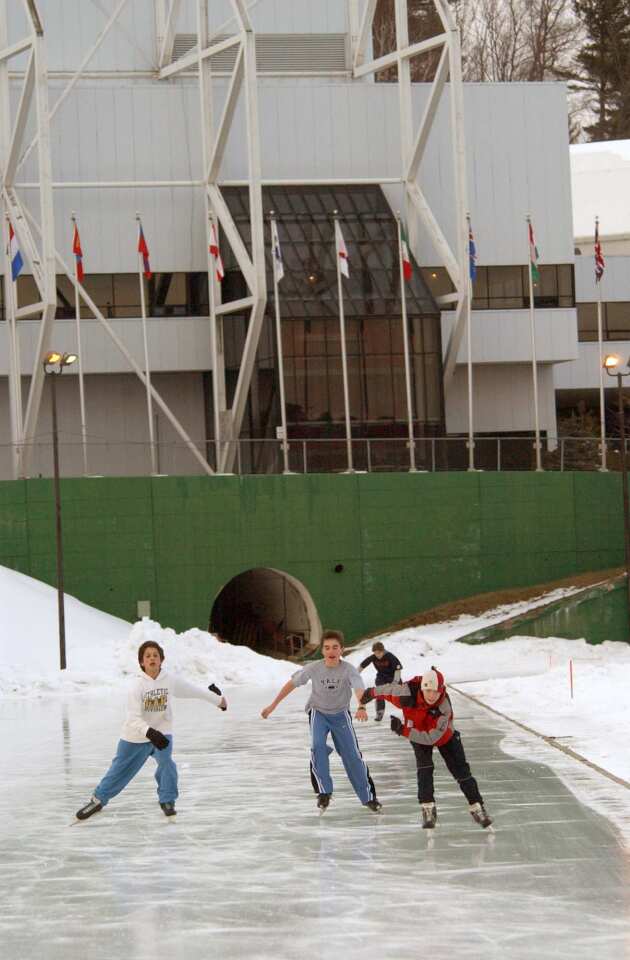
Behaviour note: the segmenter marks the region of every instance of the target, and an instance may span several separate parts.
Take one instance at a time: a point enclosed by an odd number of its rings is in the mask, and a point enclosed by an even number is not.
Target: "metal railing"
[[[151,450],[149,442],[90,440],[87,446],[88,475],[107,476],[145,476],[151,474]],[[530,437],[475,437],[474,457],[475,469],[483,471],[533,471],[536,467],[534,440]],[[289,467],[293,474],[343,473],[347,470],[346,441],[342,438],[299,438],[289,440]],[[598,471],[601,465],[600,439],[592,437],[560,437],[543,439],[542,466],[547,471]],[[372,473],[409,471],[409,448],[406,438],[359,438],[352,441],[354,471]],[[415,439],[415,458],[418,472],[459,472],[468,470],[468,443],[465,437],[430,437]],[[241,439],[230,443],[234,454],[234,475],[283,473],[282,442],[275,439]],[[203,475],[202,469],[183,442],[163,442],[156,443],[158,475]],[[48,477],[52,475],[52,441],[46,437],[38,439],[28,446],[28,477]],[[61,476],[83,476],[83,449],[81,441],[73,437],[60,439]],[[0,448],[0,479],[12,479],[14,446],[4,443]],[[611,437],[607,442],[607,466],[610,471],[621,470],[620,441]],[[196,440],[196,446],[207,455],[210,466],[215,470],[214,443]]]

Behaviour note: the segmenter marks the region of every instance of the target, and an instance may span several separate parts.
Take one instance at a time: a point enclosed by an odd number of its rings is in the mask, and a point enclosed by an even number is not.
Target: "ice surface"
[[[123,712],[124,694],[116,689],[108,697],[0,701],[4,777],[0,782],[0,848],[2,852],[0,942],[1,960],[191,960],[215,958],[230,960],[351,960],[368,955],[384,960],[415,960],[436,952],[449,959],[518,960],[536,958],[621,960],[630,956],[630,924],[627,895],[630,860],[611,822],[581,804],[548,767],[526,756],[515,759],[500,750],[508,725],[456,696],[457,725],[497,830],[493,836],[473,824],[461,794],[436,756],[439,828],[430,836],[419,828],[412,750],[383,724],[355,725],[385,810],[381,817],[366,812],[354,797],[337,758],[333,756],[334,800],[324,817],[318,818],[308,775],[308,725],[303,710],[305,691],[297,691],[265,722],[257,716],[272,692],[244,686],[229,691],[231,709],[224,715],[203,702],[179,701],[174,748],[181,776],[178,824],[169,826],[157,805],[151,759],[132,785],[91,821],[70,828],[74,812],[86,799],[112,758]]]

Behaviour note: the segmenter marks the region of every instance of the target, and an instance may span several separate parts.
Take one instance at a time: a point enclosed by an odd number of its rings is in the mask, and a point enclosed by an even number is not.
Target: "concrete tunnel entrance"
[[[210,631],[222,639],[235,644],[247,645],[258,652],[283,656],[293,656],[319,643],[322,629],[315,605],[308,591],[301,582],[284,572],[270,568],[255,568],[237,575],[222,588],[215,599],[210,616]]]

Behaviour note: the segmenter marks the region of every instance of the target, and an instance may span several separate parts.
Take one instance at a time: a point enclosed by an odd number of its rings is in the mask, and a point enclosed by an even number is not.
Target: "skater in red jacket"
[[[469,803],[472,818],[483,827],[489,827],[492,821],[485,810],[479,788],[467,762],[459,732],[453,728],[453,713],[443,675],[434,666],[421,677],[415,677],[406,682],[385,684],[366,689],[362,697],[362,705],[376,698],[382,698],[402,709],[404,720],[392,716],[390,723],[392,731],[398,735],[408,738],[414,750],[416,759],[419,802],[422,808],[422,828],[434,828],[437,818],[436,806],[434,799],[434,781],[433,748],[437,747],[442,756],[449,771],[456,780]]]

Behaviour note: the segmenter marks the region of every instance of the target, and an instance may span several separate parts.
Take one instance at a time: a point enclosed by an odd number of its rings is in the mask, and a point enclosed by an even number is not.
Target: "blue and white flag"
[[[12,225],[9,220],[9,257],[11,264],[12,282],[16,281],[23,268],[23,260]]]
[[[284,269],[281,250],[277,228],[276,221],[271,218],[271,236],[272,256],[274,275],[276,282],[280,282],[284,276]]]

